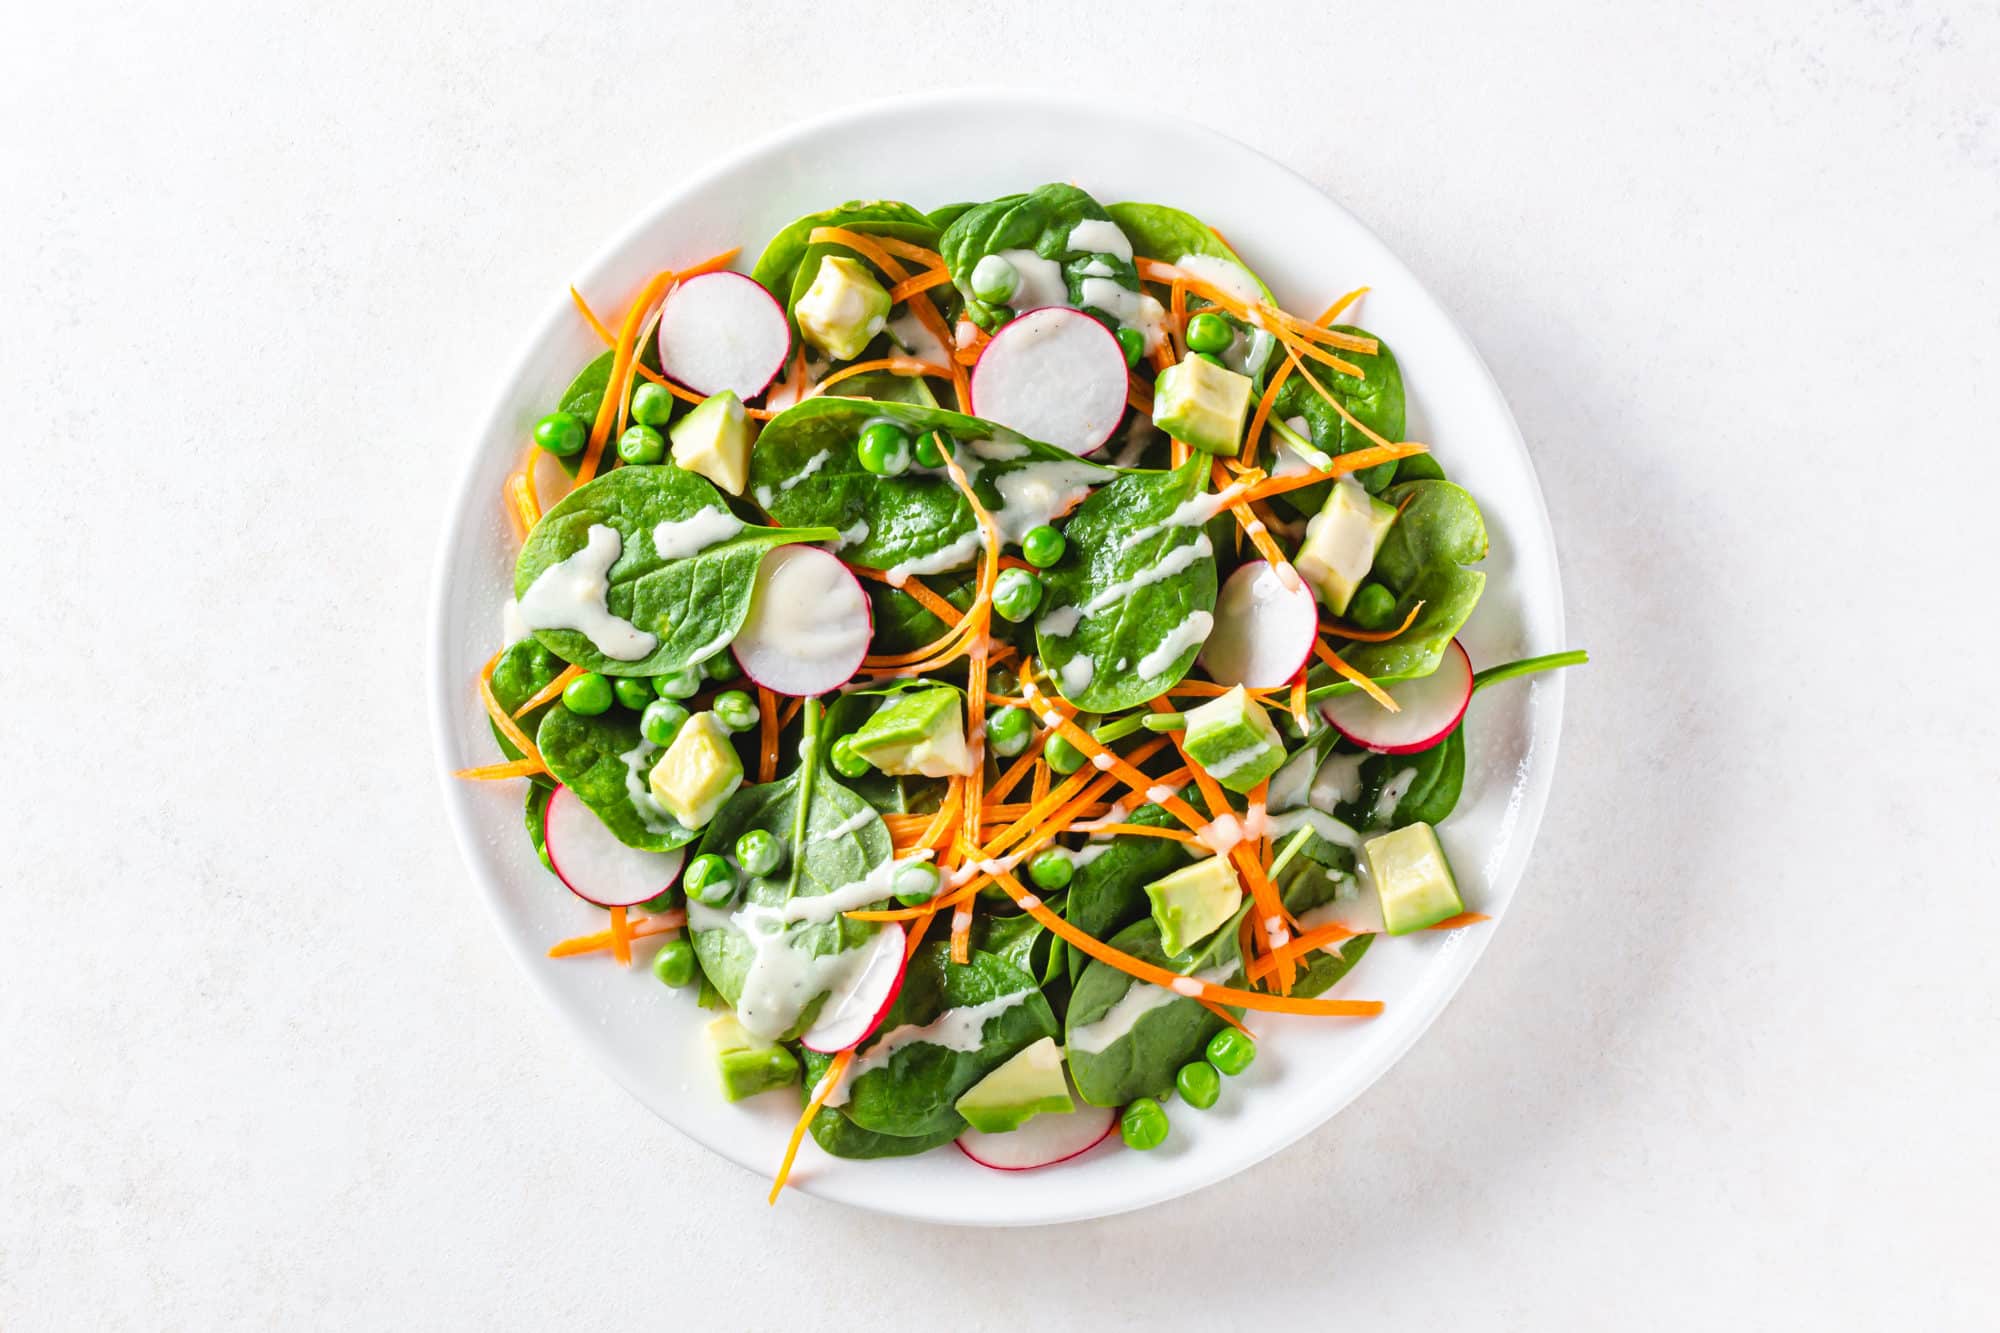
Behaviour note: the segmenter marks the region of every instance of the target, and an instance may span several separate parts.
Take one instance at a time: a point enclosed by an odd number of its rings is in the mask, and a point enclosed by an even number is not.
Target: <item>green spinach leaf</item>
[[[1328,389],[1354,417],[1383,438],[1397,443],[1403,439],[1406,425],[1406,401],[1399,365],[1388,345],[1377,339],[1380,349],[1375,355],[1340,350],[1337,355],[1364,369],[1364,378],[1355,378],[1311,360],[1304,360],[1305,374]],[[1304,416],[1314,445],[1327,454],[1335,456],[1374,445],[1361,430],[1347,422],[1296,369],[1279,389],[1272,413],[1279,421]],[[1300,514],[1314,514],[1323,506],[1329,483],[1287,492],[1282,498]],[[1398,476],[1398,462],[1392,461],[1355,473],[1357,481],[1372,494],[1380,492]],[[1335,329],[1363,337],[1374,337],[1366,329],[1336,324]]]
[[[503,652],[492,673],[491,686],[497,702],[510,715],[531,697],[554,680],[563,668],[562,661],[532,637],[512,644]],[[523,731],[531,736],[549,707],[545,705],[517,719]],[[489,720],[497,745],[510,760],[522,757],[520,751]],[[531,777],[532,785],[553,789],[556,781],[543,773]]]
[[[1228,260],[1244,270],[1262,291],[1266,299],[1276,302],[1269,289],[1213,228],[1193,215],[1165,205],[1131,202],[1110,204],[1107,211],[1131,242],[1135,254],[1173,265],[1188,254]]]
[[[1391,681],[1428,675],[1436,670],[1450,642],[1466,622],[1482,594],[1486,575],[1464,567],[1486,557],[1488,534],[1479,507],[1467,491],[1448,481],[1421,481],[1396,485],[1383,494],[1389,504],[1407,504],[1376,558],[1370,577],[1396,594],[1395,620],[1400,622],[1419,601],[1424,605],[1412,626],[1386,643],[1356,643],[1341,652],[1348,664],[1375,679]]]
[[[705,478],[674,465],[623,467],[583,485],[547,511],[526,540],[516,568],[515,591],[523,596],[541,574],[586,546],[591,528],[606,525],[620,534],[621,550],[608,572],[606,604],[610,612],[659,640],[644,657],[627,661],[606,657],[581,631],[536,629],[540,642],[567,661],[609,675],[655,676],[693,665],[724,650],[748,613],[757,567],[770,549],[787,543],[830,541],[839,535],[826,528],[746,528],[736,536],[683,558],[663,559],[655,548],[653,531],[660,523],[685,521],[703,510],[730,512],[720,493]]]
[[[681,826],[654,801],[646,782],[659,749],[640,734],[638,714],[618,707],[593,717],[573,713],[559,701],[550,707],[537,730],[536,742],[551,773],[597,815],[620,841],[641,850],[666,851],[692,842],[697,834]]]
[[[862,1128],[838,1109],[823,1107],[810,1122],[809,1131],[817,1144],[832,1156],[848,1159],[881,1159],[915,1155],[948,1144],[963,1131],[963,1122],[923,1136],[907,1137],[884,1134]],[[812,1080],[804,1084],[806,1098],[811,1096]]]
[[[1140,1096],[1162,1097],[1173,1089],[1176,1070],[1199,1055],[1224,1022],[1197,1001],[1136,979],[1104,962],[1093,960],[1073,989],[1065,1032],[1070,1072],[1083,1099],[1097,1106],[1121,1106]],[[1239,924],[1248,903],[1231,921],[1190,951],[1169,957],[1163,950],[1157,928],[1150,919],[1133,924],[1108,941],[1113,948],[1184,975],[1197,975],[1215,984],[1239,985],[1243,975],[1239,946]]]
[[[839,227],[858,232],[895,235],[902,239],[929,237],[917,243],[935,246],[936,230],[923,213],[897,200],[850,201],[837,207],[805,215],[780,230],[767,245],[752,270],[751,276],[783,301],[792,290],[798,272],[817,272],[817,258],[807,265],[808,253],[815,248],[809,234],[818,227]],[[838,247],[836,253],[852,255],[845,247]],[[882,223],[896,230],[881,231]]]
[[[1209,467],[1209,456],[1198,454],[1170,473],[1128,473],[1098,490],[1082,503],[1066,526],[1067,550],[1061,561],[1045,573],[1046,594],[1037,622],[1037,649],[1066,698],[1086,711],[1106,713],[1136,707],[1182,680],[1205,640],[1218,592],[1212,541],[1200,525],[1168,521],[1200,492]]]
[[[553,793],[553,786],[531,783],[527,790],[524,813],[524,823],[537,857],[544,867],[554,873],[546,845],[546,820],[548,805]]]
[[[972,300],[971,274],[981,258],[1009,250],[1030,250],[1042,258],[1060,263],[1070,256],[1087,254],[1070,247],[1070,233],[1078,223],[1094,220],[1109,221],[1112,215],[1084,190],[1069,184],[1048,184],[1026,194],[1012,195],[968,208],[951,222],[939,239],[938,248],[961,296]],[[1088,275],[1078,265],[1066,265],[1065,280],[1070,305],[1083,306],[1082,283]],[[1114,255],[1112,279],[1133,292],[1139,290],[1139,282],[1129,263]]]

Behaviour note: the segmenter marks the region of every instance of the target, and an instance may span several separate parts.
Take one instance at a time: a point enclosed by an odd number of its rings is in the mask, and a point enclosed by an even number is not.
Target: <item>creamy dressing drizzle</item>
[[[508,646],[532,636],[532,631],[522,618],[518,601],[510,596],[503,605],[501,615],[503,635],[503,642]]]
[[[1134,254],[1130,241],[1114,221],[1107,219],[1086,219],[1075,224],[1068,235],[1067,244],[1069,250],[1112,255],[1129,263],[1133,260]]]
[[[600,653],[613,660],[634,661],[648,656],[659,642],[655,636],[610,613],[607,606],[608,572],[622,551],[622,538],[616,529],[602,523],[590,526],[585,545],[564,560],[544,570],[519,600],[521,622],[533,629],[566,629],[583,633]]]
[[[1205,524],[1238,500],[1249,488],[1241,482],[1232,482],[1221,491],[1199,493],[1178,505],[1165,519],[1136,528],[1121,541],[1120,550],[1128,549],[1167,528],[1197,527]]]
[[[835,546],[839,549],[865,542],[870,534],[870,525],[865,518],[861,518],[848,528],[841,531]]]
[[[1069,304],[1067,286],[1060,264],[1026,249],[1012,249],[999,252],[999,256],[1013,265],[1019,276],[1018,285],[1006,304],[1017,312],[1048,306],[1065,306]]]
[[[1329,813],[1308,806],[1271,814],[1269,826],[1274,837],[1283,838],[1303,827],[1311,829],[1317,836],[1330,843],[1356,850],[1361,844],[1361,836],[1352,828]]]
[[[912,310],[906,309],[905,313],[888,323],[887,328],[890,335],[908,355],[939,365],[947,365],[950,360],[950,352],[936,334],[919,319]]]
[[[1205,531],[1193,542],[1175,549],[1153,566],[1128,579],[1111,583],[1081,607],[1059,608],[1043,615],[1038,628],[1054,637],[1064,637],[1073,632],[1081,618],[1122,603],[1141,588],[1160,582],[1187,569],[1199,559],[1212,555],[1212,545]],[[1141,676],[1158,673],[1145,671],[1145,661],[1141,659]],[[1205,639],[1209,627],[1200,630],[1200,638]]]
[[[1416,778],[1417,771],[1414,767],[1403,769],[1394,774],[1384,785],[1379,794],[1373,808],[1374,821],[1378,824],[1386,824]]]
[[[629,800],[644,826],[652,833],[665,833],[679,827],[652,795],[647,780],[652,765],[647,762],[659,747],[646,739],[636,747],[619,755],[626,768],[625,784]]]
[[[1253,307],[1265,299],[1264,294],[1254,277],[1238,263],[1216,256],[1188,254],[1174,262],[1174,267],[1187,274],[1213,285],[1240,302]]]
[[[745,530],[747,524],[725,509],[703,508],[686,519],[664,521],[656,525],[651,534],[656,553],[664,560],[690,557],[710,547],[731,540]]]
[[[1188,649],[1204,644],[1214,625],[1212,613],[1196,610],[1166,636],[1159,645],[1141,657],[1136,667],[1141,680],[1158,676],[1168,671],[1178,657]]]
[[[1186,994],[1177,982],[1171,989],[1135,979],[1124,994],[1099,1019],[1071,1030],[1067,1045],[1070,1050],[1093,1054],[1099,1053],[1130,1033],[1138,1020],[1148,1013],[1175,1001],[1177,991]],[[1238,971],[1238,965],[1232,961],[1180,979],[1203,985],[1225,984]]]
[[[1358,800],[1362,791],[1361,768],[1368,756],[1361,754],[1336,754],[1328,757],[1322,764],[1307,792],[1307,803],[1313,808],[1330,813],[1340,804],[1347,804]]]
[[[959,1053],[978,1050],[983,1041],[985,1024],[1017,1007],[1039,992],[1030,987],[977,1005],[950,1009],[926,1025],[902,1025],[883,1034],[855,1059],[843,1084],[828,1100],[827,1105],[843,1105],[849,1091],[861,1076],[887,1065],[899,1049],[921,1042]]]
[[[1088,687],[1094,678],[1095,672],[1094,658],[1089,654],[1078,654],[1060,668],[1057,674],[1062,691],[1065,695],[1073,697]]]
[[[971,561],[982,546],[982,531],[975,527],[934,553],[900,562],[883,572],[890,585],[900,588],[912,577],[944,572],[958,568]]]

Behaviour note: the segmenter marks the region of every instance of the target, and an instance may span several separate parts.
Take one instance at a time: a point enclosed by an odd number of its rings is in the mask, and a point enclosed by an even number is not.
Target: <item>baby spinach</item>
[[[1148,916],[1151,907],[1143,887],[1183,865],[1188,858],[1182,844],[1170,839],[1118,834],[1104,843],[1087,844],[1086,858],[1075,868],[1063,912],[1066,919],[1088,934],[1103,939]],[[1178,827],[1179,821],[1157,805],[1148,804],[1131,813],[1125,822],[1156,827]],[[1070,951],[1067,962],[1072,980],[1078,979],[1091,959],[1079,951]]]
[[[527,789],[524,813],[524,823],[538,859],[546,869],[553,871],[546,844],[546,822],[548,805],[554,791],[551,786],[532,782]]]
[[[1006,479],[1036,464],[1059,464],[1067,476],[1089,485],[1115,474],[984,420],[929,406],[828,396],[810,399],[784,412],[767,424],[751,456],[750,485],[757,502],[780,523],[822,525],[842,533],[841,558],[861,565],[884,569],[913,562],[936,573],[971,565],[978,553],[975,520],[962,494],[942,470],[915,469],[892,479],[869,473],[860,466],[854,444],[864,426],[876,420],[890,420],[913,436],[941,431],[963,448],[957,455],[983,505],[1004,516]],[[988,452],[1008,457],[981,457],[976,446],[991,441]]]
[[[684,828],[654,802],[645,783],[659,749],[641,736],[638,714],[619,707],[591,717],[573,713],[559,701],[550,707],[537,730],[536,743],[552,775],[594,812],[620,841],[641,850],[666,851],[694,841],[696,833]]]
[[[555,409],[570,413],[588,425],[594,422],[608,387],[614,360],[614,351],[606,350],[583,368],[566,388]],[[653,339],[646,339],[640,350],[639,363],[656,371],[659,367],[658,345]],[[574,477],[579,469],[584,454],[580,453],[557,457],[557,461],[567,474]],[[641,382],[636,373],[627,394]],[[615,461],[615,454],[609,454],[604,462],[607,467]]]
[[[1210,226],[1191,214],[1165,205],[1133,202],[1109,204],[1107,211],[1131,242],[1135,255],[1173,264],[1189,254],[1228,260],[1243,268],[1268,299],[1276,300],[1262,281]]]
[[[815,247],[809,236],[818,227],[838,227],[862,233],[892,235],[934,247],[937,230],[921,212],[897,200],[850,201],[837,207],[805,215],[780,230],[765,247],[750,275],[781,300],[785,300],[799,271],[817,272],[817,258],[808,266],[807,259]],[[837,247],[835,253],[854,255],[845,247]]]
[[[1361,380],[1311,360],[1304,360],[1305,373],[1328,390],[1354,417],[1387,441],[1402,441],[1406,425],[1406,399],[1398,362],[1389,347],[1378,339],[1380,350],[1374,355],[1339,349],[1335,354],[1363,369]],[[1278,391],[1272,415],[1282,421],[1301,415],[1307,421],[1312,444],[1327,454],[1335,456],[1374,445],[1371,439],[1349,422],[1295,369]],[[1324,504],[1327,483],[1288,492],[1283,497],[1298,513],[1313,514]],[[1362,487],[1378,494],[1398,476],[1398,462],[1391,461],[1355,474]],[[1363,337],[1374,337],[1364,329],[1337,324],[1337,330]]]
[[[988,913],[975,918],[972,938],[973,948],[994,956],[1024,972],[1040,978],[1053,936],[1034,918],[1026,915],[1004,916]]]
[[[823,1106],[810,1121],[809,1130],[815,1142],[830,1155],[847,1159],[881,1159],[915,1155],[948,1144],[963,1131],[963,1122],[924,1136],[906,1137],[879,1133],[862,1128],[838,1109]],[[804,1096],[810,1096],[814,1080],[808,1079],[804,1084]]]
[[[907,593],[887,585],[870,581],[866,589],[873,608],[873,635],[870,651],[879,654],[890,654],[910,651],[933,641],[945,632],[945,623]],[[969,572],[946,583],[932,582],[933,589],[948,602],[962,611],[969,607],[976,594],[976,578]]]
[[[1176,995],[1140,1014],[1128,1030],[1094,1053],[1069,1045],[1068,1058],[1071,1074],[1084,1101],[1101,1106],[1121,1106],[1141,1096],[1162,1097],[1172,1090],[1177,1069],[1199,1056],[1210,1039],[1225,1023],[1194,999]],[[1111,947],[1186,976],[1228,969],[1219,981],[1236,986],[1242,978],[1238,925],[1247,906],[1207,940],[1180,955],[1166,955],[1156,926],[1151,920],[1139,921],[1109,940]],[[1074,1042],[1081,1029],[1104,1018],[1133,986],[1152,986],[1100,961],[1092,961],[1074,988],[1067,1019],[1065,1042]]]
[[[1079,222],[1111,219],[1111,214],[1084,190],[1069,184],[1048,184],[1026,194],[1012,195],[970,207],[958,215],[939,237],[938,248],[961,296],[972,299],[971,274],[981,258],[1008,250],[1030,250],[1045,259],[1060,262],[1081,252],[1072,250],[1068,237]],[[1112,255],[1113,280],[1130,290],[1139,290],[1139,283],[1128,262]],[[1064,270],[1070,304],[1082,306],[1082,285],[1085,275],[1072,266]]]
[[[1062,560],[1044,574],[1046,591],[1037,625],[1038,650],[1054,679],[1063,686],[1064,696],[1084,711],[1113,712],[1143,704],[1183,679],[1199,651],[1206,634],[1182,640],[1191,617],[1212,615],[1218,590],[1212,542],[1200,525],[1168,523],[1169,517],[1201,491],[1210,466],[1208,456],[1197,454],[1182,467],[1166,473],[1127,473],[1087,497],[1066,525],[1067,550]]]
[[[1041,1037],[1057,1035],[1055,1019],[1033,976],[996,955],[974,950],[965,965],[951,963],[948,944],[939,942],[921,947],[908,964],[901,990],[878,1031],[886,1035],[899,1027],[929,1025],[950,1011],[982,1005],[1021,993],[1026,999],[985,1019],[977,1048],[961,1051],[919,1040],[896,1047],[886,1063],[850,1077],[841,1110],[860,1128],[910,1139],[965,1128],[954,1104],[958,1097],[992,1070]],[[817,1082],[831,1058],[806,1051],[807,1079]],[[872,1042],[861,1046],[864,1060]]]
[[[510,715],[531,697],[554,680],[563,668],[562,661],[532,637],[510,645],[501,655],[491,676],[491,688],[500,707]],[[522,730],[532,735],[547,711],[546,705],[517,719]],[[489,725],[502,752],[510,759],[521,758],[520,751],[489,720]],[[531,780],[533,784],[545,788],[554,787],[554,779],[537,773]]]
[[[606,658],[581,631],[536,629],[539,641],[568,662],[610,675],[653,676],[681,669],[719,653],[739,629],[748,610],[758,565],[770,549],[787,543],[828,541],[839,535],[829,528],[747,528],[735,537],[682,559],[661,559],[651,536],[658,523],[684,521],[704,509],[729,511],[720,493],[703,477],[673,465],[623,467],[578,488],[546,512],[525,543],[516,568],[515,592],[524,595],[538,576],[585,546],[590,528],[605,524],[618,532],[623,546],[608,574],[607,606],[611,613],[658,637],[654,650],[634,661]]]
[[[1351,644],[1341,651],[1349,665],[1375,679],[1389,681],[1424,676],[1436,670],[1450,642],[1466,622],[1483,592],[1485,573],[1464,567],[1485,558],[1488,548],[1487,531],[1479,507],[1467,491],[1448,481],[1422,481],[1395,485],[1382,494],[1385,501],[1400,506],[1408,502],[1377,556],[1370,576],[1397,596],[1394,619],[1399,623],[1418,602],[1424,604],[1412,626],[1389,642]]]

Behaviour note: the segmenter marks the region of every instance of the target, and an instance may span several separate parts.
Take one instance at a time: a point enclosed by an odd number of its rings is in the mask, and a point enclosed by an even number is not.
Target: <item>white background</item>
[[[2000,922],[1992,559],[2000,424],[2000,11],[1976,4],[1634,6],[395,4],[8,5],[0,19],[0,398],[9,520],[0,535],[0,1327],[840,1327],[1992,1327],[2000,1312],[1990,1238],[2000,1219],[2000,1012],[1990,954]],[[1308,1140],[1223,1186],[1120,1220],[1017,1233],[933,1232],[794,1196],[773,1212],[757,1182],[654,1121],[569,1045],[485,924],[443,822],[424,714],[425,601],[437,523],[494,379],[554,290],[680,174],[799,118],[862,98],[969,82],[1078,90],[1207,121],[1296,166],[1382,234],[1460,317],[1510,398],[1540,470],[1563,556],[1572,637],[1597,659],[1571,680],[1561,769],[1528,880],[1487,960],[1428,1038],[1369,1094]]]

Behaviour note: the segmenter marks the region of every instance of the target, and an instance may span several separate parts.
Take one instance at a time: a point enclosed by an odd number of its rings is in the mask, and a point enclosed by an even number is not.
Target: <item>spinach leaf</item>
[[[1104,962],[1093,960],[1073,989],[1065,1033],[1070,1071],[1083,1100],[1099,1106],[1121,1106],[1140,1096],[1162,1097],[1173,1089],[1176,1070],[1199,1055],[1224,1022],[1197,1001],[1135,979]],[[1166,955],[1157,928],[1149,918],[1125,929],[1108,941],[1114,948],[1184,975],[1200,975],[1219,984],[1239,984],[1242,976],[1238,926],[1248,904],[1206,941],[1180,955]],[[1158,999],[1096,1051],[1084,1049],[1097,1035],[1086,1030],[1110,1015],[1134,987],[1143,988],[1134,1003]]]
[[[1046,592],[1037,622],[1037,649],[1067,699],[1088,712],[1114,712],[1142,704],[1183,679],[1204,642],[1218,591],[1212,541],[1199,525],[1168,523],[1175,510],[1198,495],[1209,469],[1209,456],[1198,454],[1170,473],[1128,473],[1088,496],[1066,525],[1067,551],[1060,562],[1045,573]]]
[[[1388,441],[1402,441],[1406,425],[1406,399],[1398,362],[1389,347],[1378,339],[1380,350],[1374,355],[1342,350],[1337,355],[1364,369],[1364,378],[1357,379],[1312,360],[1304,360],[1305,374],[1327,388],[1357,419]],[[1339,455],[1373,445],[1363,432],[1346,421],[1296,369],[1279,389],[1272,414],[1280,421],[1303,415],[1313,444],[1328,455]],[[1285,493],[1283,497],[1298,513],[1312,515],[1323,505],[1330,482]],[[1398,462],[1392,460],[1355,474],[1357,480],[1369,493],[1380,493],[1398,474]],[[1335,329],[1364,337],[1374,337],[1364,329],[1337,324]]]
[[[838,1109],[823,1107],[810,1122],[809,1130],[816,1143],[830,1155],[847,1159],[880,1159],[915,1155],[948,1144],[964,1130],[962,1123],[923,1136],[907,1137],[884,1134],[861,1128]],[[809,1099],[814,1080],[804,1083],[805,1096]]]
[[[1031,250],[1044,259],[1061,262],[1070,256],[1086,253],[1072,249],[1068,237],[1079,222],[1111,219],[1111,214],[1084,190],[1069,184],[1048,184],[1026,194],[1012,195],[968,208],[951,222],[939,239],[938,248],[961,296],[972,300],[971,274],[981,258],[1008,250]],[[1065,267],[1066,288],[1071,305],[1083,306],[1082,283],[1086,275],[1075,265]],[[1113,280],[1132,291],[1140,290],[1138,280],[1129,263],[1112,255]]]
[[[925,217],[941,233],[966,212],[976,206],[970,201],[945,205],[930,211]]]
[[[551,682],[563,670],[562,661],[532,637],[509,645],[496,664],[491,679],[492,690],[501,708],[510,715],[531,697]],[[523,731],[532,735],[549,707],[545,705],[517,720]],[[509,759],[521,758],[520,751],[488,720],[497,744]],[[531,779],[532,785],[552,789],[556,780],[544,774],[534,774]]]
[[[935,246],[936,229],[921,212],[897,200],[849,201],[837,207],[805,215],[780,230],[767,245],[752,270],[751,276],[782,301],[792,290],[795,277],[803,269],[810,273],[817,271],[817,259],[807,266],[808,252],[814,248],[809,235],[817,227],[834,226],[865,233],[890,234],[906,239],[917,239],[904,233],[908,228],[930,238],[917,243]],[[876,224],[889,224],[897,230],[881,233]],[[844,246],[834,252],[852,255]]]
[[[683,521],[705,509],[730,512],[720,493],[703,477],[673,465],[623,467],[581,486],[547,511],[528,537],[516,566],[515,591],[522,596],[543,572],[584,548],[591,528],[603,524],[619,532],[622,550],[608,572],[607,606],[612,614],[659,638],[645,657],[628,661],[606,657],[579,630],[535,630],[539,642],[569,662],[609,675],[652,676],[682,669],[721,652],[740,627],[748,610],[757,569],[767,551],[784,543],[829,541],[839,535],[828,528],[746,528],[738,535],[685,558],[662,559],[654,547],[653,530],[659,523]]]
[[[1169,839],[1118,834],[1107,841],[1087,843],[1072,877],[1063,914],[1067,920],[1088,934],[1103,939],[1148,916],[1151,908],[1143,887],[1176,869],[1189,859],[1183,844]],[[1178,827],[1178,821],[1158,805],[1148,804],[1129,814],[1126,822],[1157,827]],[[1091,960],[1079,951],[1068,952],[1069,975],[1073,981],[1079,978]]]
[[[754,828],[770,832],[789,848],[785,878],[745,877],[740,902],[753,907],[778,908],[794,898],[823,895],[862,880],[893,856],[890,836],[872,806],[826,771],[814,756],[821,752],[818,707],[810,701],[806,706],[805,759],[795,771],[772,783],[745,787],[732,796],[704,831],[699,852],[730,856],[740,835]],[[703,925],[700,918],[691,921],[697,957],[705,973],[732,1008],[739,1005],[757,952],[749,937],[731,916],[726,925]],[[816,958],[844,952],[865,943],[880,927],[836,915],[826,922],[796,922],[787,927],[787,948]],[[803,1031],[811,1022],[824,996],[810,996],[787,1032]]]
[[[976,1047],[964,1051],[916,1039],[894,1048],[886,1062],[850,1076],[841,1110],[858,1126],[882,1134],[916,1138],[966,1126],[954,1105],[957,1098],[992,1070],[1041,1037],[1057,1034],[1055,1019],[1031,975],[995,955],[974,950],[964,965],[951,963],[948,944],[941,942],[921,947],[909,963],[900,992],[879,1030],[885,1036],[902,1027],[931,1025],[952,1010],[988,1005],[1018,995],[1026,997],[985,1017]],[[832,1058],[806,1050],[807,1081],[816,1082]],[[866,1063],[872,1042],[861,1047],[860,1061]]]
[[[524,823],[537,857],[546,869],[553,871],[546,844],[546,820],[548,805],[553,793],[553,786],[530,783],[527,792],[524,813]]]
[[[618,707],[593,717],[573,713],[559,701],[550,707],[537,730],[536,742],[551,773],[597,815],[620,841],[641,850],[666,851],[694,841],[696,833],[681,826],[654,801],[646,782],[659,748],[641,736],[638,714]]]
[[[1275,300],[1267,286],[1210,226],[1191,214],[1165,205],[1131,202],[1110,204],[1107,211],[1131,242],[1135,255],[1173,264],[1189,254],[1228,260],[1242,267],[1269,300]]]
[[[933,641],[945,632],[945,623],[907,593],[884,584],[870,581],[866,588],[873,609],[873,633],[871,653],[890,654],[910,651]],[[962,611],[968,608],[976,595],[976,579],[972,573],[967,573],[942,586],[932,585],[935,591],[948,602]]]
[[[594,421],[609,385],[615,354],[612,350],[606,350],[582,369],[563,392],[556,409],[576,416],[588,426]],[[657,341],[647,338],[640,349],[639,363],[656,371],[660,369]],[[575,477],[580,467],[584,454],[580,453],[558,457],[557,462],[569,476]],[[616,460],[615,452],[607,455],[604,466],[611,466]],[[627,396],[642,381],[635,374]]]
[[[972,941],[974,948],[997,957],[1023,972],[1040,978],[1043,970],[1038,958],[1046,960],[1049,943],[1053,938],[1039,922],[1027,915],[1003,916],[988,913],[975,918]]]
[[[1350,666],[1380,681],[1426,676],[1436,670],[1450,642],[1466,622],[1484,589],[1485,573],[1463,567],[1484,558],[1488,548],[1487,532],[1479,507],[1467,491],[1448,481],[1420,481],[1392,486],[1382,497],[1392,505],[1408,502],[1376,558],[1370,577],[1396,594],[1395,620],[1400,622],[1419,601],[1424,604],[1414,623],[1395,639],[1384,643],[1356,643],[1341,652]]]
[[[971,565],[978,553],[978,532],[970,507],[942,469],[913,468],[900,477],[886,478],[864,471],[853,447],[862,429],[872,421],[890,420],[913,436],[940,430],[956,442],[955,456],[1008,539],[1017,541],[1029,528],[1047,520],[1053,501],[1114,476],[1111,470],[1026,438],[994,423],[934,407],[828,396],[806,400],[767,423],[751,456],[750,487],[760,506],[782,523],[822,525],[841,532],[841,557],[855,564],[885,569],[903,565],[919,573],[937,573]]]

